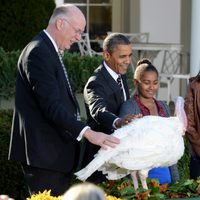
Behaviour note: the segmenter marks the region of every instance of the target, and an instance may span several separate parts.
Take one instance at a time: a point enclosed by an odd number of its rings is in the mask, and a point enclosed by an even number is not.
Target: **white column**
[[[55,0],[56,7],[59,6],[64,3],[64,0]]]
[[[200,0],[192,0],[192,10],[191,29],[191,50],[190,67],[190,72],[191,76],[196,76],[200,69]]]

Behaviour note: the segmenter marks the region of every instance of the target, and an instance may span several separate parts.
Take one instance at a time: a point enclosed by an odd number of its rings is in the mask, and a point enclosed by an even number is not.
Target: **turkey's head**
[[[180,96],[178,96],[177,98],[176,96],[175,103],[175,111],[174,115],[177,116],[182,123],[183,125],[183,134],[184,134],[187,128],[187,119],[186,114],[184,108],[184,98]]]

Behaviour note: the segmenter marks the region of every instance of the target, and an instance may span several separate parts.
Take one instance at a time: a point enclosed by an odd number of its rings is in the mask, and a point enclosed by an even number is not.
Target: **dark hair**
[[[105,38],[105,39],[103,43],[103,51],[107,51],[111,54],[118,45],[129,45],[131,44],[129,40],[125,35],[118,33],[113,33],[109,35]]]
[[[139,80],[140,80],[141,77],[144,72],[151,71],[155,72],[157,75],[157,76],[159,75],[157,70],[155,66],[153,66],[153,65],[149,59],[147,58],[142,58],[144,59],[140,59],[137,63],[137,65],[134,75],[134,79]]]

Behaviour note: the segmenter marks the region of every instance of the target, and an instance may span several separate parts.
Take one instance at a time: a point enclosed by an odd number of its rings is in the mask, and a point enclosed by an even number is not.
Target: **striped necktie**
[[[122,84],[122,80],[120,74],[117,79],[117,82],[121,89],[122,91],[123,89]]]
[[[121,97],[124,102],[124,92],[122,83],[122,79],[120,75],[119,75],[116,81],[117,81],[117,83],[119,86],[121,90]]]
[[[73,98],[74,98],[74,94],[72,90],[72,89],[68,76],[68,74],[63,61],[62,54],[59,50],[58,53],[58,55],[63,69],[66,79],[68,85],[70,90],[70,92]]]
[[[74,94],[69,80],[67,71],[64,64],[62,56],[62,54],[59,50],[58,52],[58,56],[61,63],[62,68],[66,78],[67,84],[68,84],[71,95],[74,101],[77,103],[77,101]],[[79,110],[77,107],[77,120],[80,121],[81,119]]]

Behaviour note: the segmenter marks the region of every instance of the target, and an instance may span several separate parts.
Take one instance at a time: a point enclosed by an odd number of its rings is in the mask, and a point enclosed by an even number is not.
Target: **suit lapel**
[[[104,77],[106,80],[106,84],[108,84],[108,88],[109,86],[112,90],[113,91],[114,91],[117,102],[121,103],[120,104],[122,103],[121,92],[121,91],[117,83],[102,64],[100,67],[101,72]],[[123,82],[124,86],[125,85],[127,84]]]
[[[119,87],[115,80],[113,78],[102,64],[100,67],[101,72],[106,80],[107,80],[108,86],[114,90],[114,91],[119,90]]]
[[[63,81],[65,81],[67,90],[68,93],[75,105],[78,109],[80,113],[80,110],[77,99],[76,98],[75,94],[72,96],[69,86],[66,80],[64,72],[62,68],[62,65],[59,59],[59,57],[51,41],[48,36],[43,32],[45,31],[41,31],[39,34],[46,44],[52,55],[52,57],[54,57],[57,64],[62,71],[63,71]]]
[[[125,91],[127,101],[130,97],[129,91],[126,79],[126,75],[122,75],[122,79]]]

